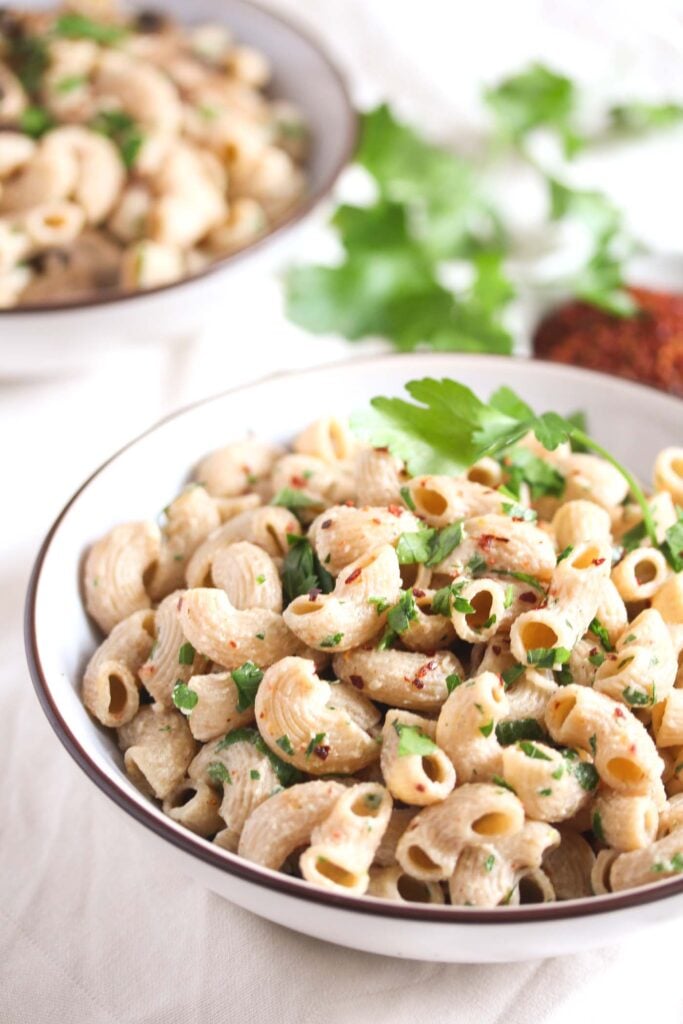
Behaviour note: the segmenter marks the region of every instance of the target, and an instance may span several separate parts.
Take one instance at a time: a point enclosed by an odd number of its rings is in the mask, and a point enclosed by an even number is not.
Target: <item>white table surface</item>
[[[683,1015],[683,987],[679,980],[680,927],[674,922],[625,945],[563,959],[493,967],[432,965],[374,957],[319,943],[259,920],[149,860],[138,832],[93,787],[63,751],[39,709],[30,684],[22,647],[22,603],[32,559],[45,530],[73,490],[103,458],[160,416],[186,402],[273,370],[346,357],[356,351],[339,340],[310,338],[283,320],[278,284],[253,272],[249,281],[230,291],[205,337],[173,351],[150,349],[108,356],[82,375],[50,383],[0,384],[0,460],[2,500],[0,615],[0,1018],[1,1024],[188,1024],[194,1022],[341,1024],[348,1022],[570,1022],[604,1019],[643,1020],[655,1010],[675,1022]],[[408,116],[444,137],[465,136],[477,127],[476,83],[538,56],[586,77],[596,94],[616,92],[626,79],[636,94],[682,91],[683,15],[680,3],[596,0],[270,0],[319,34],[347,71],[356,101],[366,105],[388,96]],[[635,228],[651,241],[669,250],[681,249],[680,135],[620,155],[618,176],[611,161],[585,162],[577,171],[589,181],[600,178],[629,209]],[[315,221],[291,256],[318,253],[324,235]]]

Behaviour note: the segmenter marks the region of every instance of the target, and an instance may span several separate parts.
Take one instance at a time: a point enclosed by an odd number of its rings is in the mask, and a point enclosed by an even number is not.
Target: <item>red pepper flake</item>
[[[343,503],[343,504],[348,507],[355,507],[356,503],[352,500],[348,500]]]
[[[381,525],[381,519],[374,516],[371,520],[372,523],[376,525]]]
[[[626,717],[624,712],[621,708],[617,707],[614,711],[614,717],[618,718],[622,718],[622,719]]]
[[[604,557],[602,558],[593,559],[592,562],[593,565],[598,566],[602,565],[605,561],[606,560]]]
[[[345,581],[346,585],[354,582],[361,576],[362,572],[362,567],[358,567],[352,571]]]
[[[419,588],[413,588],[413,593],[414,597],[419,599],[425,597],[425,591]]]
[[[422,784],[418,783],[415,787],[418,792],[425,792],[426,787]]]
[[[630,744],[628,749],[630,753],[635,754],[636,752],[636,746],[633,742],[632,744]]]
[[[312,588],[308,593],[308,597],[311,602],[315,602],[320,595],[322,591],[318,588]]]
[[[386,446],[381,446],[379,447],[375,447],[374,450],[379,453],[388,453],[390,449]]]
[[[534,338],[535,356],[572,365],[587,367],[654,386],[683,397],[683,296],[640,288],[629,288],[629,292],[641,308],[636,316],[623,318],[611,315],[583,302],[572,301],[551,312],[539,325]]]
[[[519,597],[519,600],[528,603],[535,603],[537,599],[536,593],[530,591],[522,593]]]
[[[501,653],[501,649],[500,646],[496,645],[492,645],[492,650],[495,655],[499,655]]]
[[[331,527],[334,520],[330,519],[326,519],[328,520],[323,521],[321,525],[321,529],[327,529]]]
[[[354,674],[350,676],[350,682],[356,689],[361,690],[364,688],[364,681],[363,677]]]
[[[305,488],[306,484],[306,480],[301,476],[297,475],[293,475],[291,478],[291,482],[292,486],[296,488],[301,489]]]
[[[424,689],[424,683],[422,679],[418,675],[412,680],[412,684],[415,689],[420,690]]]
[[[313,754],[321,760],[324,761],[326,760],[330,752],[330,745],[318,745],[313,749]]]
[[[235,649],[237,648],[237,644],[236,642],[231,640],[228,645],[233,649]]]
[[[400,517],[403,515],[404,509],[397,505],[392,503],[387,506],[389,513],[396,517]]]

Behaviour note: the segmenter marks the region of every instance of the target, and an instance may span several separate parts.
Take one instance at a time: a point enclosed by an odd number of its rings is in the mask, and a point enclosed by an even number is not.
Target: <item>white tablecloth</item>
[[[226,291],[225,305],[204,338],[171,351],[149,349],[108,357],[80,376],[51,383],[0,385],[0,458],[2,501],[0,616],[0,1023],[5,1024],[183,1024],[218,1021],[329,1024],[372,1021],[557,1022],[604,1019],[642,1020],[655,1009],[674,1022],[683,1015],[683,991],[678,974],[680,929],[675,922],[623,946],[557,960],[497,967],[443,966],[373,957],[322,944],[261,921],[150,861],[139,833],[97,792],[59,746],[33,696],[22,650],[22,603],[31,562],[43,533],[71,492],[106,455],[164,413],[182,403],[277,367],[302,365],[350,354],[340,341],[308,338],[283,320],[277,283],[253,272],[250,285]],[[683,22],[675,15],[676,4],[563,0],[477,0],[477,4],[442,0],[270,0],[310,24],[347,69],[357,101],[367,104],[389,95],[407,115],[448,137],[476,127],[476,84],[535,55],[574,69],[610,90],[627,71],[634,91],[681,86],[672,76],[673,55],[683,52]],[[680,156],[667,141],[656,141],[646,150],[624,157],[613,185],[640,231],[666,248],[680,247]],[[320,229],[313,224],[302,252],[314,252]],[[621,44],[608,54],[608,43],[617,29]]]

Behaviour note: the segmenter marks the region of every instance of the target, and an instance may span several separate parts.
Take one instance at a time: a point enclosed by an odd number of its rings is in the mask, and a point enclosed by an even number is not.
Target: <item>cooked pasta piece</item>
[[[451,762],[435,743],[436,723],[407,711],[390,709],[385,718],[382,733],[381,762],[382,776],[391,795],[407,804],[426,806],[440,802],[453,790],[456,780],[455,770]]]
[[[85,706],[104,726],[117,727],[130,721],[138,711],[140,702],[138,673],[150,654],[154,638],[155,613],[150,610],[143,610],[134,613],[116,625],[91,657],[84,674],[82,686],[82,695]]]
[[[148,706],[141,708],[131,721],[118,728],[119,745],[124,754],[124,766],[135,785],[143,792],[161,799],[166,798],[182,781],[195,752],[196,746],[183,715],[177,711],[167,711]]]
[[[570,752],[574,757],[570,757],[541,742],[522,740],[513,745],[506,746],[502,752],[502,775],[522,802],[527,816],[536,820],[558,822],[572,818],[589,800],[599,781],[597,774],[588,760],[580,759],[575,750]]]
[[[457,657],[449,651],[436,651],[431,657],[417,652],[393,650],[365,650],[361,648],[335,655],[333,663],[334,670],[338,677],[351,685],[368,698],[392,706],[427,712],[437,711],[445,701],[449,692],[449,686],[464,677],[464,669]]]
[[[683,828],[678,828],[659,840],[644,848],[621,854],[616,857],[611,867],[610,876],[611,891],[615,892],[649,884],[655,881],[676,876],[683,871]]]
[[[178,682],[186,684],[193,674],[204,671],[206,667],[206,659],[196,653],[192,645],[187,642],[179,623],[178,606],[184,592],[178,591],[163,599],[154,616],[154,642],[146,660],[139,668],[139,677],[145,687],[159,705],[169,708],[173,706],[172,695],[173,688]]]
[[[558,900],[576,899],[592,895],[592,885],[591,881],[596,861],[596,856],[587,840],[576,830],[564,826],[559,829],[560,839],[559,845],[552,847],[545,852],[543,859],[543,869],[554,890],[554,898]]]
[[[161,534],[155,523],[144,521],[116,526],[92,546],[87,556],[83,575],[86,607],[89,613],[105,633],[109,633],[115,625],[135,612],[150,607],[151,601],[146,585],[147,576],[157,563],[161,544]]]
[[[597,670],[595,681],[595,689],[632,707],[648,706],[664,699],[673,688],[677,670],[677,660],[670,634],[659,612],[653,609],[646,609],[631,622],[617,642],[614,653],[608,654]]]
[[[379,507],[369,507],[357,508],[344,505],[329,507],[312,522],[308,535],[321,561],[332,575],[336,576],[349,565],[373,550],[386,544],[395,544],[401,535],[418,532],[421,524],[411,512],[399,506],[394,506],[390,509]]]
[[[668,492],[677,504],[683,504],[683,448],[677,447],[669,447],[664,449],[658,454],[654,466],[654,481],[656,489]]]
[[[453,764],[460,782],[486,781],[502,773],[502,749],[496,734],[496,726],[508,713],[509,707],[501,677],[489,672],[484,672],[454,689],[441,709],[437,724],[436,741]]]
[[[415,878],[405,873],[398,864],[385,867],[374,867],[370,869],[367,895],[399,902],[418,903],[428,903],[440,905],[445,904],[445,897],[442,887],[437,883],[426,882]]]
[[[621,852],[633,851],[650,845],[657,836],[659,816],[656,804],[651,796],[630,796],[608,791],[599,793],[594,805],[593,815],[599,815],[600,829],[604,840],[611,848]]]
[[[257,545],[242,541],[222,547],[215,552],[211,565],[211,573],[213,582],[216,587],[224,590],[233,606],[239,610],[262,608],[281,614],[283,604],[281,579],[272,557]]]

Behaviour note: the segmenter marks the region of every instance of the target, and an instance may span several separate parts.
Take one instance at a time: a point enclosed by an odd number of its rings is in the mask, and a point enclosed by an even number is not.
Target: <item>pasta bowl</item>
[[[341,74],[319,44],[285,19],[246,0],[197,0],[189,7],[180,0],[168,0],[163,12],[186,26],[205,23],[226,25],[238,40],[266,56],[273,72],[266,95],[297,107],[306,124],[311,144],[303,166],[306,182],[305,191],[269,229],[236,251],[228,252],[176,282],[139,290],[93,293],[90,298],[61,300],[0,310],[0,377],[42,376],[71,372],[110,347],[188,339],[202,329],[229,298],[229,287],[257,262],[262,270],[275,268],[282,260],[293,233],[328,194],[342,170],[352,157],[357,138],[357,118]],[[37,9],[49,6],[44,0],[22,0],[21,9]],[[133,3],[125,5],[134,11],[145,5]]]
[[[164,420],[116,454],[84,483],[53,524],[36,560],[26,603],[26,648],[32,678],[41,706],[67,752],[113,805],[112,814],[123,812],[137,829],[145,832],[152,856],[166,856],[181,871],[231,901],[279,924],[333,943],[380,954],[431,961],[472,962],[509,961],[566,954],[615,941],[683,912],[683,878],[674,878],[623,892],[561,902],[486,909],[396,902],[330,892],[249,862],[185,830],[140,793],[126,773],[115,740],[91,719],[81,701],[79,690],[83,670],[99,639],[83,607],[80,580],[83,554],[96,538],[120,521],[146,518],[185,483],[184,469],[224,438],[232,423],[275,441],[288,441],[313,417],[330,412],[330,395],[341,415],[365,406],[374,395],[401,395],[405,382],[416,377],[452,377],[485,397],[503,383],[511,387],[534,408],[567,413],[584,410],[591,434],[645,480],[657,452],[681,434],[683,403],[653,390],[587,371],[538,362],[489,356],[423,354],[373,358],[281,375],[207,399]]]

